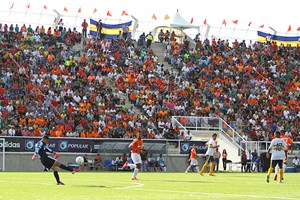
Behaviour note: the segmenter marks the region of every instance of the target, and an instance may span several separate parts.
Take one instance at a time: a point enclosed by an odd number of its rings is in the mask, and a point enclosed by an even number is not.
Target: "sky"
[[[95,19],[102,19],[108,23],[115,23],[129,21],[131,17],[120,17],[123,10],[139,20],[139,26],[137,32],[147,32],[159,25],[167,25],[178,10],[180,15],[189,22],[193,19],[193,24],[200,26],[200,33],[204,36],[207,26],[202,25],[205,19],[211,27],[209,35],[213,35],[217,37],[221,37],[255,39],[257,30],[273,33],[269,26],[278,31],[277,35],[290,36],[294,36],[299,34],[298,27],[300,27],[300,12],[298,11],[300,6],[300,1],[296,0],[275,1],[265,0],[253,0],[249,1],[237,0],[211,0],[207,1],[199,0],[105,0],[23,0],[0,0],[0,23],[17,24],[25,23],[30,24],[34,27],[38,24],[42,24],[51,25],[54,19],[54,9],[63,14],[63,18],[66,26],[73,27],[74,25],[79,27],[84,18],[88,19],[91,17]],[[106,16],[108,10],[112,14],[111,18]],[[233,24],[231,20],[238,20],[237,25]],[[164,20],[165,15],[168,15],[171,19]],[[221,23],[226,19],[226,27]],[[69,12],[63,12],[65,6]],[[157,20],[152,19],[153,14],[156,16]],[[287,32],[289,26],[291,26],[291,31]],[[95,7],[98,11],[93,14]],[[263,29],[257,27],[264,25]],[[77,12],[81,7],[81,13]],[[247,25],[252,22],[250,27]],[[44,5],[48,8],[44,9]]]

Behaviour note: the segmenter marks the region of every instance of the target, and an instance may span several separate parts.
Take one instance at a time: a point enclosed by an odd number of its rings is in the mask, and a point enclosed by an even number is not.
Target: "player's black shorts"
[[[206,158],[206,162],[208,163],[216,161],[215,160],[213,156],[211,156],[207,155]]]
[[[283,160],[272,160],[271,162],[272,166],[271,164],[272,168],[275,168],[278,163],[279,168],[282,168],[283,164]]]
[[[47,157],[45,158],[41,158],[41,162],[47,169],[51,169],[54,164],[56,161],[57,160],[51,157]]]

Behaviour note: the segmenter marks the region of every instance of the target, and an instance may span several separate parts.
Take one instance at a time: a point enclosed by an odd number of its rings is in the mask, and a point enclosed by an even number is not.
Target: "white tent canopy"
[[[194,25],[193,25],[185,20],[179,13],[180,12],[176,12],[169,25],[157,26],[157,27],[153,29],[152,34],[153,32],[154,40],[157,41],[158,41],[158,35],[161,29],[164,33],[167,30],[171,32],[174,31],[177,36],[177,37],[179,37],[178,43],[182,43],[184,36],[188,36],[188,39],[191,42],[189,43],[194,43],[193,39],[189,37],[188,34],[185,33],[184,30],[189,29],[197,29],[198,34],[200,26]]]
[[[170,24],[170,27],[173,28],[185,29],[192,28],[198,29],[201,27],[199,26],[193,25],[185,20],[179,13],[180,12],[176,12],[176,13],[172,20]]]

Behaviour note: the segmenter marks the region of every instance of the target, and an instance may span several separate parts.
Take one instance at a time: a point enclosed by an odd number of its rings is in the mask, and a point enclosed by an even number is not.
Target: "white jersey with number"
[[[284,139],[280,138],[276,138],[272,140],[270,145],[268,149],[268,150],[272,150],[272,153],[271,160],[284,160],[285,158],[286,143],[285,143]]]
[[[205,156],[210,155],[208,156],[213,156],[214,152],[214,148],[216,147],[216,143],[215,140],[211,139],[205,144],[208,146],[207,152],[206,150]]]

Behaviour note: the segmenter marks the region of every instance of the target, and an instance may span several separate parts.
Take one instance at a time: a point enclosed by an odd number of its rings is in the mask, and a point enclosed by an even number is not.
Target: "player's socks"
[[[189,165],[185,172],[186,173],[188,173],[191,167],[191,165]]]
[[[198,173],[203,176],[203,172],[206,170],[208,163],[205,163],[202,168],[200,172]]]
[[[52,172],[54,173],[54,177],[55,177],[57,183],[60,183],[60,179],[57,171]]]
[[[281,169],[279,169],[279,177],[280,183],[283,179],[283,170]]]
[[[277,174],[275,174],[274,179],[275,182],[277,179]]]
[[[213,162],[210,166],[210,168],[209,175],[214,176],[213,171],[213,170],[215,166],[215,164]]]
[[[65,166],[66,165],[61,164],[59,167],[62,169],[72,172],[73,172],[73,168]]]
[[[196,166],[196,170],[199,174],[199,168],[200,167]]]
[[[139,169],[137,168],[134,169],[133,177],[131,177],[135,179],[138,173]]]
[[[271,176],[269,175],[273,172],[273,168],[271,166],[268,170],[268,176]]]

